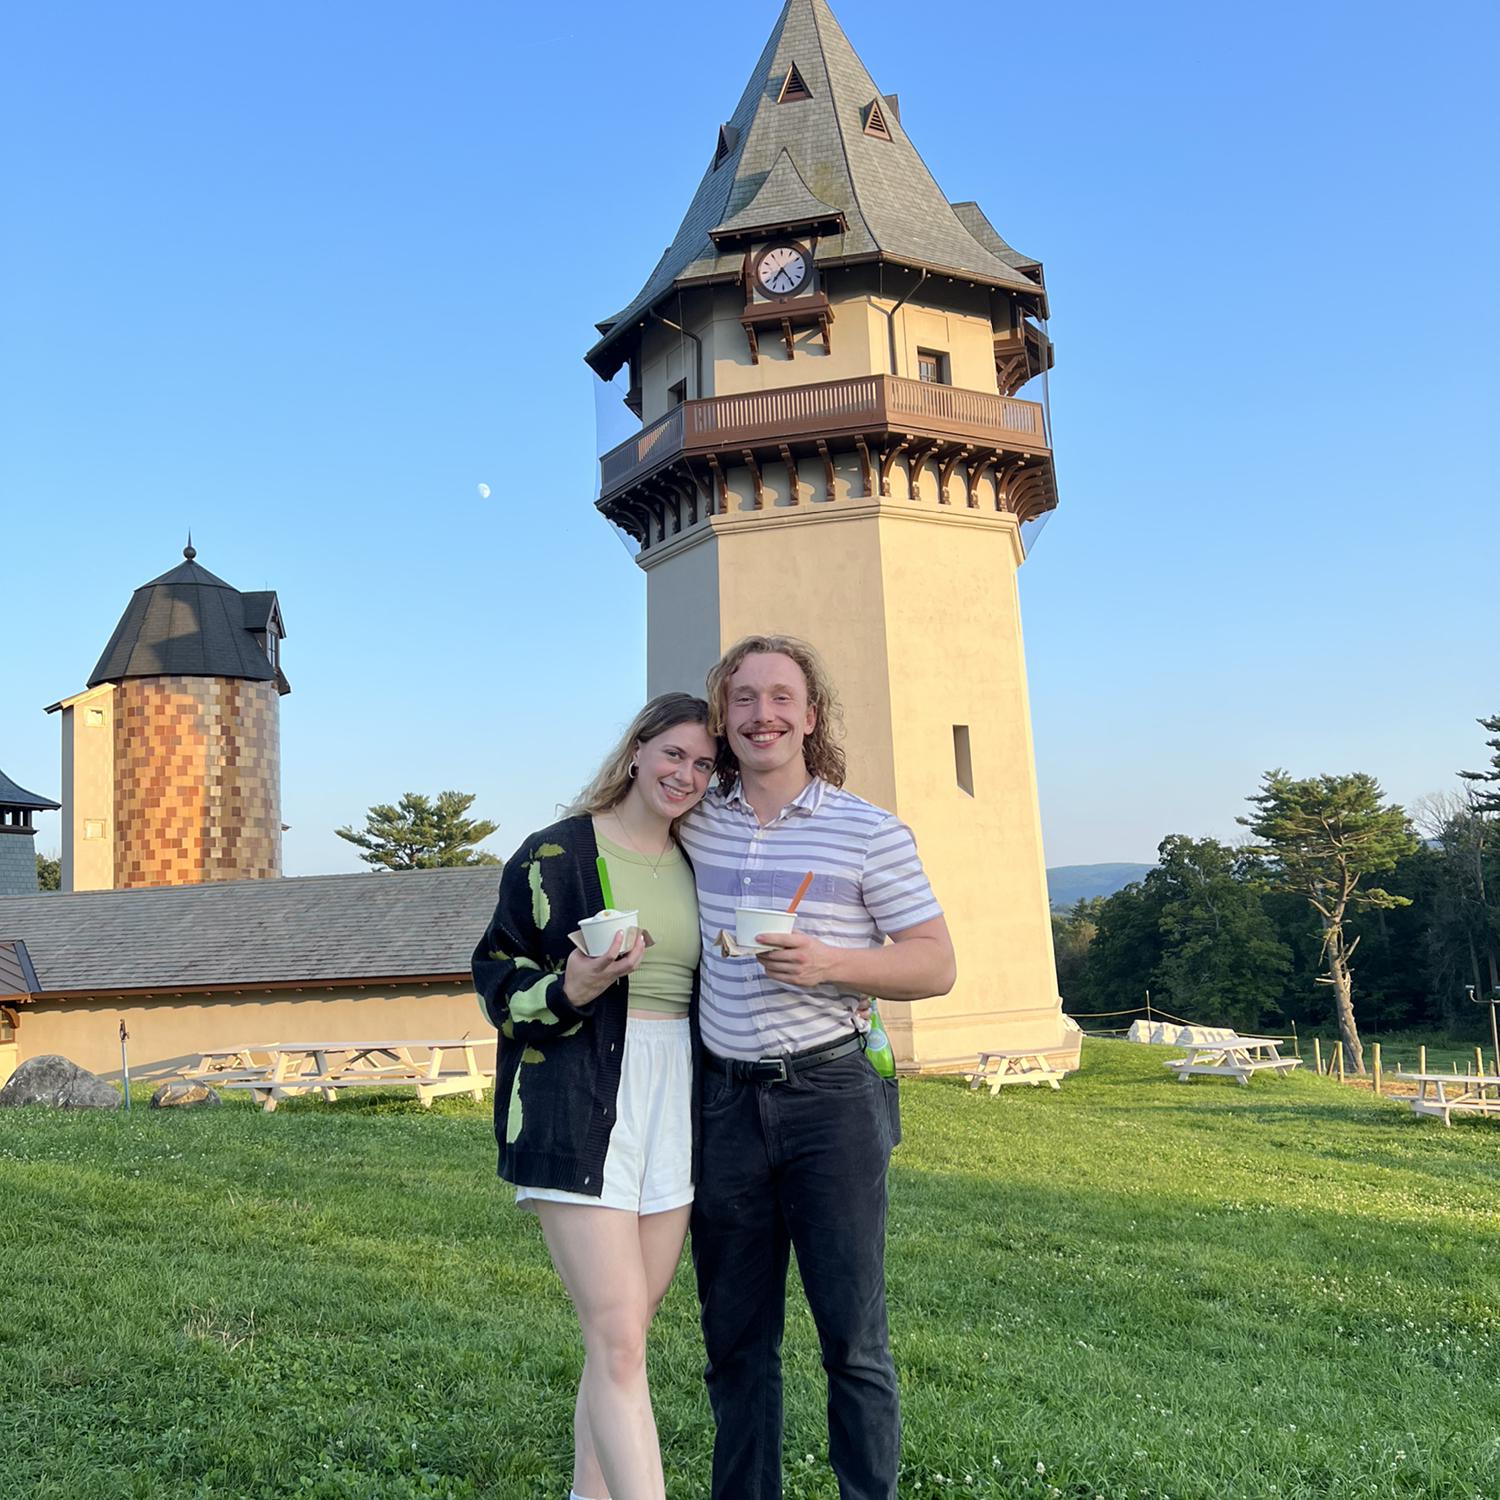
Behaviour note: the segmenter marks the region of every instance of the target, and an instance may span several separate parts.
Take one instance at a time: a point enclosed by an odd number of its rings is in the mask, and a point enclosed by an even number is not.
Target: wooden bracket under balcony
[[[881,454],[879,469],[879,492],[882,497],[890,497],[890,474],[898,457],[907,449],[909,440],[903,438],[892,444]]]
[[[825,499],[831,503],[835,498],[835,467],[827,444],[823,439],[818,439],[816,445],[819,456],[824,466],[826,483],[825,492]]]
[[[791,503],[796,506],[801,504],[801,486],[797,462],[787,444],[780,444],[779,451],[787,472]]]
[[[954,448],[942,463],[939,474],[939,502],[944,505],[950,505],[950,484],[954,471],[961,463],[965,463],[973,451],[972,445]]]
[[[751,476],[754,494],[754,509],[759,510],[764,508],[764,491],[762,470],[753,451],[748,448],[742,451],[741,457]]]
[[[794,329],[799,326],[814,324],[819,328],[826,353],[831,355],[831,325],[834,313],[825,295],[819,293],[800,299],[791,299],[780,302],[747,302],[741,317],[752,361],[758,365],[760,357],[758,329],[768,326],[778,328],[783,338],[789,360],[795,358]]]

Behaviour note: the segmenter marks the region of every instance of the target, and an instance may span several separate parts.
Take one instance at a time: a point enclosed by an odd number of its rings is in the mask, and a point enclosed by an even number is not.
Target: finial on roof
[[[183,555],[187,560],[192,561],[196,556],[196,550],[192,543],[191,532],[189,529],[187,543],[184,549]]]

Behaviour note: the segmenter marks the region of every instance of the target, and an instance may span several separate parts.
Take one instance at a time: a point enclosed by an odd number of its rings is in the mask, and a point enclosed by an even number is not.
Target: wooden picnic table
[[[1395,1071],[1389,1076],[1395,1079],[1418,1084],[1418,1092],[1410,1100],[1413,1112],[1418,1115],[1430,1114],[1441,1118],[1445,1126],[1451,1127],[1453,1113],[1500,1114],[1500,1076],[1481,1074],[1468,1074]]]
[[[1284,1059],[1279,1054],[1280,1039],[1231,1034],[1179,1044],[1187,1054],[1184,1058],[1167,1061],[1164,1066],[1176,1072],[1179,1082],[1186,1082],[1193,1075],[1216,1076],[1232,1076],[1243,1086],[1247,1086],[1253,1073],[1264,1070],[1287,1072],[1300,1065],[1300,1058]]]
[[[1035,1087],[1045,1083],[1054,1091],[1059,1091],[1063,1072],[1052,1065],[1043,1051],[1010,1050],[979,1052],[977,1070],[968,1075],[970,1089],[975,1090],[987,1085],[993,1098],[1007,1084],[1025,1084]]]
[[[318,1091],[331,1103],[344,1088],[413,1087],[424,1109],[437,1097],[466,1091],[478,1102],[494,1077],[494,1066],[480,1067],[476,1049],[496,1046],[496,1038],[465,1038],[451,1039],[417,1039],[280,1043],[211,1050],[201,1054],[198,1068],[184,1069],[184,1075],[227,1089],[251,1091],[266,1112],[273,1112],[280,1099]],[[444,1057],[456,1051],[461,1054],[461,1066],[444,1071]]]

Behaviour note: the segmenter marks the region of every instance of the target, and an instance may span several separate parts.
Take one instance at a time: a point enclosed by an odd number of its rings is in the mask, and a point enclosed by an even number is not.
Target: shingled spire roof
[[[136,590],[88,681],[88,687],[129,678],[171,675],[202,676],[277,682],[281,692],[289,691],[283,676],[254,632],[265,632],[273,615],[279,636],[281,621],[273,592],[245,595],[195,562],[196,553],[190,543],[183,553],[186,561]]]
[[[675,237],[641,291],[623,311],[599,326],[603,336],[586,358],[601,377],[610,378],[629,353],[621,340],[663,296],[678,287],[736,278],[742,268],[740,251],[715,244],[736,226],[754,228],[743,217],[770,179],[777,179],[776,199],[805,199],[825,216],[842,215],[845,227],[820,237],[815,256],[820,267],[877,260],[924,268],[1041,299],[1045,295],[1036,281],[995,253],[955,212],[908,137],[894,109],[883,110],[889,140],[864,131],[870,102],[883,97],[824,0],[787,0],[721,140],[735,142],[706,172]],[[807,95],[781,96],[793,67],[806,87]]]

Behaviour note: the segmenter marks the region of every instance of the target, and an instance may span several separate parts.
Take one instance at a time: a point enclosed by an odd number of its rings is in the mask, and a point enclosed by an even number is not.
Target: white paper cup
[[[751,907],[741,907],[736,910],[735,942],[741,949],[757,949],[761,947],[757,940],[760,934],[773,933],[790,933],[795,928],[796,914],[785,910]]]
[[[588,956],[601,957],[607,954],[616,935],[622,933],[629,935],[638,925],[639,911],[618,911],[608,915],[599,914],[580,921],[579,926]],[[628,950],[628,943],[622,946],[622,951]]]

